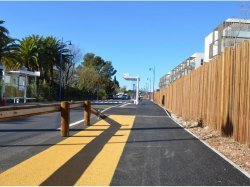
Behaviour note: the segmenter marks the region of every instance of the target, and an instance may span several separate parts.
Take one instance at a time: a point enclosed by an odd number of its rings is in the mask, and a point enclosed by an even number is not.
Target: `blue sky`
[[[139,75],[141,78],[140,88],[144,88],[148,79],[153,76],[149,68],[155,66],[156,72],[155,87],[158,87],[158,83],[161,76],[165,74],[181,62],[194,53],[204,51],[204,38],[218,25],[226,19],[230,17],[242,17],[244,12],[241,11],[242,2],[216,2],[211,2],[0,2],[0,20],[5,20],[11,36],[19,39],[32,34],[37,34],[45,36],[52,35],[65,40],[70,40],[81,49],[83,53],[92,52],[100,56],[106,60],[111,60],[113,65],[117,70],[117,78],[121,86],[126,85],[128,89],[132,89],[132,82],[125,81],[122,77],[125,72],[131,75]]]

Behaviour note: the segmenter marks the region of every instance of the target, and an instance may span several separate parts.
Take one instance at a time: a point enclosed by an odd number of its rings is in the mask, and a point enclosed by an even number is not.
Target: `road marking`
[[[115,135],[108,142],[103,148],[102,150],[97,156],[91,164],[79,179],[76,184],[76,185],[85,186],[106,186],[110,185],[112,179],[117,166],[127,141],[132,128],[134,122],[135,116],[112,116],[112,119],[122,125],[121,130],[118,130]]]
[[[169,116],[155,116],[141,115],[136,115],[136,117],[144,117],[148,118],[146,117],[151,118],[169,118]]]
[[[80,120],[73,123],[69,124],[70,127],[77,125],[85,121],[84,119],[82,120]],[[116,105],[114,106],[108,107],[108,108],[101,111],[102,112],[104,112],[114,107],[116,107],[120,105]],[[57,130],[61,130],[61,127],[60,127],[58,128],[57,129]],[[91,118],[95,117],[96,116],[92,116]]]
[[[119,106],[119,103],[118,105],[112,106],[108,108],[103,110],[102,112],[101,110],[102,113],[112,108]]]
[[[69,127],[74,126],[83,122],[84,122],[84,118],[83,120],[80,120],[76,122],[72,123],[68,126],[71,126]]]
[[[85,146],[86,146],[109,128],[110,128],[110,124],[106,120],[101,120],[84,130],[58,143],[11,168],[0,174],[0,186],[36,186],[40,185],[56,172],[73,157],[78,153],[83,150]],[[81,176],[75,183],[77,185],[98,185],[105,186],[110,184],[121,155],[126,143],[134,122],[135,116],[118,116],[112,115],[108,117],[121,125],[121,130],[119,130],[109,140],[95,157],[91,163]],[[75,171],[73,166],[72,169],[66,172],[71,174]],[[129,130],[122,130],[124,128]],[[120,143],[114,143],[116,142],[122,142]]]
[[[71,158],[96,137],[101,134],[104,130],[109,128],[104,126],[98,126],[102,124],[101,120],[93,126],[88,127],[87,129],[92,131],[82,131],[76,134],[72,137],[70,137],[62,141],[32,157],[24,161],[0,174],[0,185],[3,186],[7,185],[16,186],[38,186],[51,175],[60,167]]]
[[[118,107],[123,107],[131,103],[126,103],[120,106]]]
[[[165,108],[158,104],[158,106],[160,106],[172,120],[173,121],[178,125],[180,126],[186,131],[196,138],[206,146],[222,158],[230,164],[239,171],[243,174],[250,179],[250,175],[247,171],[240,167],[235,163],[220,152],[201,139],[196,135],[189,130],[187,129],[182,125],[173,119],[169,114]]]

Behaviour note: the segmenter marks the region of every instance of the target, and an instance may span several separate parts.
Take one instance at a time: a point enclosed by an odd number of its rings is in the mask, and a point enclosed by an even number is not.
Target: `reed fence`
[[[242,43],[238,44],[233,48],[225,48],[223,53],[217,56],[207,63],[172,83],[168,86],[155,93],[155,102],[162,105],[166,108],[187,120],[194,120],[220,131],[223,136],[233,136],[236,141],[250,145],[250,65],[250,41],[243,41]]]

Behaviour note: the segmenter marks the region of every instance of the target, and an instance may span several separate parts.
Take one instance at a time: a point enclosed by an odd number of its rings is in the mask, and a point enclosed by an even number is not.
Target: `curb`
[[[247,171],[240,167],[235,163],[231,160],[227,158],[227,157],[217,150],[209,145],[208,143],[202,140],[196,135],[187,129],[182,125],[174,120],[170,114],[172,114],[169,111],[160,105],[158,103],[158,107],[159,105],[173,121],[180,126],[186,131],[196,138],[206,146],[212,150],[214,152],[221,157],[235,168],[243,174],[250,179],[250,175]]]

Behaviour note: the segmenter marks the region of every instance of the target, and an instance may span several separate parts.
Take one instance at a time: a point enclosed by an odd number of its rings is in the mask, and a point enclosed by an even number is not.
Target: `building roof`
[[[234,18],[229,18],[224,21],[225,22],[229,22],[242,23],[250,23],[250,19],[246,19]]]
[[[20,70],[16,71],[9,71],[8,73],[14,74],[18,74],[31,76],[38,77],[40,76],[40,72],[38,71],[33,72],[24,70]]]

